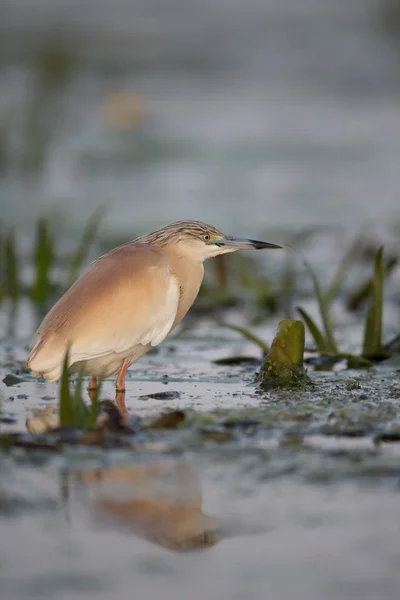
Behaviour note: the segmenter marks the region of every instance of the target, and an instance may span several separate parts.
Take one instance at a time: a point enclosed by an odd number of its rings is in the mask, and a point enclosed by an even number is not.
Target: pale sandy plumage
[[[199,222],[186,221],[173,224],[116,249],[100,258],[72,286],[49,312],[35,334],[34,345],[26,361],[34,376],[42,375],[49,381],[60,379],[65,353],[69,347],[69,367],[95,377],[108,377],[120,372],[122,384],[125,376],[124,368],[137,360],[151,348],[160,344],[184,317],[197,296],[204,274],[203,262],[206,258],[245,247],[277,247],[271,244],[225,237],[215,228]]]

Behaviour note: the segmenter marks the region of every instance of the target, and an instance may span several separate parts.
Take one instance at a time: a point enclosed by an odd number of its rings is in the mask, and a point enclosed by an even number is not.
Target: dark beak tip
[[[253,244],[254,249],[258,250],[265,249],[283,249],[283,247],[279,245],[271,243],[265,242],[261,242],[253,241],[252,246]]]

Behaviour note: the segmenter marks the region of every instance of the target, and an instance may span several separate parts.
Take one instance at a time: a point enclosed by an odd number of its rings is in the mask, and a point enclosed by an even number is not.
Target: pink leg
[[[125,401],[125,391],[116,391],[115,397],[115,401],[118,409],[120,413],[125,420],[128,416],[128,412],[126,408]]]
[[[129,367],[130,359],[126,358],[122,363],[120,368],[118,374],[116,381],[116,391],[119,392],[124,392],[125,390],[125,379],[128,367]]]

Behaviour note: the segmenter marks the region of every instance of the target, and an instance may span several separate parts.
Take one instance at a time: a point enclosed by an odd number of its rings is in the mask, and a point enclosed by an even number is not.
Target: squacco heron
[[[116,391],[124,391],[127,368],[155,346],[159,345],[182,320],[197,297],[204,273],[203,263],[205,259],[242,249],[281,248],[275,244],[247,239],[225,236],[215,227],[196,221],[181,221],[166,226],[115,249],[99,259],[77,280],[51,309],[37,330],[33,342],[33,347],[27,359],[27,365],[32,371],[33,376],[42,376],[49,381],[55,381],[60,378],[66,353],[69,348],[69,368],[91,376],[89,390],[96,387],[98,378],[106,378],[117,374]]]

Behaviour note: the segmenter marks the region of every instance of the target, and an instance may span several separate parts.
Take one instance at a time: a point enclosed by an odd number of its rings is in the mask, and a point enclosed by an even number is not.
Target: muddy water
[[[397,482],[378,481],[363,483],[355,481],[317,485],[287,477],[269,478],[268,460],[228,459],[222,466],[216,454],[192,465],[202,497],[202,505],[192,510],[204,513],[213,527],[218,525],[221,539],[207,540],[210,544],[197,551],[171,550],[146,537],[160,532],[138,532],[135,523],[140,509],[128,511],[126,517],[115,520],[97,505],[104,499],[104,492],[97,492],[89,499],[81,484],[71,483],[67,500],[59,473],[66,474],[68,458],[30,467],[24,464],[16,470],[15,463],[2,465],[2,502],[0,566],[2,593],[5,598],[114,598],[122,600],[136,594],[151,597],[235,598],[330,599],[397,599],[400,584],[398,534],[399,508]],[[133,494],[150,502],[148,488],[142,493],[137,482]],[[110,475],[111,469],[98,470],[99,477]],[[174,522],[167,530],[176,535],[177,526]],[[197,531],[197,519],[195,523],[185,524]],[[102,459],[108,463],[113,460],[110,456]]]
[[[256,395],[253,381],[255,366],[222,367],[211,362],[226,355],[241,354],[259,357],[258,349],[233,334],[217,332],[209,322],[199,323],[196,328],[164,344],[157,354],[147,356],[131,371],[125,403],[131,420],[178,408],[186,411],[188,423],[178,430],[133,438],[131,450],[108,450],[66,447],[61,454],[15,450],[0,457],[0,575],[2,594],[7,599],[127,598],[136,593],[149,597],[270,598],[316,600],[397,599],[400,584],[398,543],[400,454],[397,443],[375,445],[374,436],[385,431],[397,431],[400,402],[400,384],[395,369],[378,368],[368,372],[314,373],[315,393]],[[20,374],[24,381],[8,387],[2,382],[2,431],[26,431],[26,422],[56,403],[57,385],[33,382],[27,374]],[[3,342],[1,376],[16,372],[26,352],[22,323],[19,340]],[[200,433],[233,420],[239,423],[228,440],[218,444]],[[101,398],[113,400],[112,382],[106,382]],[[162,399],[162,392],[179,392],[179,397]]]

